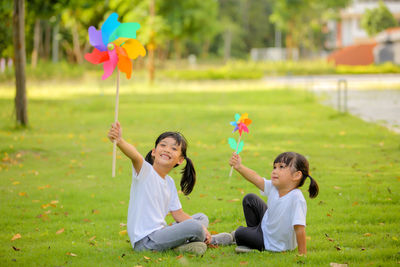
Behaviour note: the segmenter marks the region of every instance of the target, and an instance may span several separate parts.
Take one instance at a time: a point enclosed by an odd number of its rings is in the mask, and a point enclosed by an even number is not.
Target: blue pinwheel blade
[[[115,13],[110,14],[109,16],[103,24],[101,28],[102,38],[104,44],[106,45],[109,43],[109,39],[112,33],[119,27],[121,23],[118,20],[118,14],[114,12]]]
[[[228,141],[229,144],[232,149],[236,150],[237,146],[236,140],[233,138],[229,138]]]

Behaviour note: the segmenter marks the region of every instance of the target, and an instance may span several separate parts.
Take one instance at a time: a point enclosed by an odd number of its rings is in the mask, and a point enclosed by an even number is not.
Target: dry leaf
[[[60,202],[57,200],[53,200],[49,203],[54,204],[58,204]]]
[[[89,241],[93,241],[96,237],[97,236],[94,236],[90,238]]]
[[[26,196],[28,194],[25,192],[19,192],[19,196]]]
[[[343,264],[335,263],[331,262],[330,265],[332,267],[348,267],[348,264]]]
[[[20,239],[22,236],[18,233],[19,234],[15,234],[12,238],[11,241],[13,241],[17,239]]]
[[[221,219],[217,219],[215,220],[208,225],[211,225],[221,222]]]
[[[13,181],[13,185],[17,185],[21,183],[19,181],[15,181],[14,183]]]
[[[151,258],[146,256],[144,256],[144,259],[147,260],[151,260]]]
[[[118,233],[120,234],[118,235],[123,236],[127,234],[127,230],[123,230]]]
[[[64,228],[62,228],[56,232],[57,235],[63,233],[64,232]]]
[[[20,251],[20,249],[15,247],[16,246],[12,246],[12,248],[16,251]]]
[[[95,209],[93,209],[92,212],[94,214],[99,214],[99,211]]]
[[[241,200],[236,198],[235,199],[229,200],[227,201],[230,202],[237,202]]]
[[[368,237],[372,235],[371,233],[365,233],[364,236]]]
[[[242,261],[241,260],[240,265],[247,265],[249,263],[246,261]]]
[[[71,256],[76,257],[77,255],[76,254],[69,252],[68,252],[65,254]]]
[[[83,221],[86,222],[91,222],[91,220],[86,218],[84,218]]]
[[[356,201],[351,205],[354,206],[358,205],[358,202]]]
[[[123,228],[121,227],[126,227],[127,225],[128,224],[120,223],[120,227]]]
[[[177,256],[176,259],[179,259],[183,257],[183,255],[181,254]]]

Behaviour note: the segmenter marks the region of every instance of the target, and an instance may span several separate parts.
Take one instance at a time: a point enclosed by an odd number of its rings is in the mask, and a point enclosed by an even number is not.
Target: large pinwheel
[[[143,57],[147,54],[144,48],[136,38],[136,32],[141,26],[137,23],[120,23],[118,20],[118,13],[111,13],[98,31],[94,26],[90,26],[88,30],[89,36],[89,40],[94,49],[92,52],[85,55],[86,60],[94,64],[98,64],[103,63],[104,72],[102,76],[102,80],[107,79],[113,72],[116,67],[118,67],[117,74],[117,86],[115,112],[115,123],[118,119],[119,87],[119,71],[124,72],[129,80],[130,79],[132,70],[132,64],[131,59],[136,59],[139,55]],[[116,143],[114,140],[113,154],[112,177],[115,177],[116,149]]]
[[[235,121],[231,122],[230,124],[235,127],[233,131],[233,133],[238,130],[239,134],[239,138],[237,142],[234,138],[229,138],[228,141],[229,144],[232,149],[236,151],[234,152],[238,154],[243,150],[244,143],[242,139],[241,141],[242,131],[249,133],[249,131],[248,127],[251,123],[252,121],[248,118],[248,114],[244,112],[241,116],[240,114],[235,114]],[[230,171],[229,177],[232,175],[233,167],[232,167]]]
[[[105,21],[100,30],[96,30],[95,26],[90,26],[88,30],[89,34],[89,40],[94,49],[92,52],[85,55],[86,60],[94,64],[98,64],[103,63],[104,73],[102,77],[103,80],[107,79],[113,72],[117,65],[119,71],[126,73],[126,77],[129,79],[131,77],[132,67],[131,59],[136,59],[139,55],[143,57],[147,54],[144,48],[136,38],[136,32],[141,26],[137,23],[122,23],[118,22],[118,13],[112,13]]]

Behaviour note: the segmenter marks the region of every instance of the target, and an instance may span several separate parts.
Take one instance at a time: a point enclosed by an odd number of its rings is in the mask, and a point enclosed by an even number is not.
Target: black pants
[[[235,236],[236,242],[238,246],[246,246],[255,249],[257,249],[261,251],[265,249],[264,247],[263,232],[262,234],[261,223],[262,219],[267,209],[267,205],[261,198],[256,195],[251,193],[246,195],[243,199],[243,208],[244,214],[246,221],[247,227],[240,226],[235,232]]]

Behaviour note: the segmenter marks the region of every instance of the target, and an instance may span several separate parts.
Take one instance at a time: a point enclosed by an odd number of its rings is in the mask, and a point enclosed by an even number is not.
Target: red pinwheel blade
[[[90,53],[85,54],[85,59],[91,63],[94,64],[99,64],[104,62],[108,60],[109,60],[109,56],[107,51],[101,51],[96,48]]]

